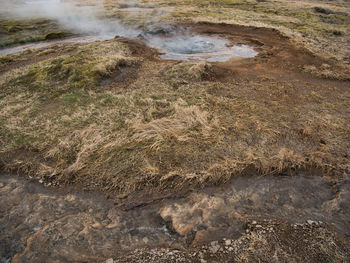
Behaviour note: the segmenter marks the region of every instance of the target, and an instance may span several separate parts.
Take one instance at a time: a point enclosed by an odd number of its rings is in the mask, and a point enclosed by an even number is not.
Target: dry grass
[[[143,61],[130,55],[128,48],[117,40],[80,46],[71,56],[61,56],[10,71],[1,76],[2,96],[0,100],[1,144],[0,156],[4,170],[22,172],[43,178],[46,183],[59,184],[81,184],[90,189],[98,189],[126,194],[136,190],[171,190],[224,183],[237,174],[244,174],[252,168],[258,174],[291,173],[297,168],[318,167],[326,172],[343,171],[350,168],[349,159],[350,120],[347,107],[350,96],[349,91],[328,83],[323,85],[306,83],[299,80],[284,82],[269,76],[259,76],[252,78],[239,77],[225,83],[206,79],[213,70],[213,65],[202,63],[160,63],[156,61]],[[98,83],[124,67],[140,67],[137,79],[126,89],[118,92],[118,81],[107,89]]]
[[[316,79],[278,79],[260,72],[255,75],[236,74],[225,82],[216,80],[213,74],[216,65],[208,63],[166,63],[134,57],[127,46],[117,39],[81,45],[70,50],[68,55],[55,54],[51,48],[46,51],[54,56],[38,63],[12,69],[0,75],[0,157],[2,170],[25,173],[42,178],[46,183],[59,184],[79,184],[89,189],[98,189],[120,194],[128,194],[136,190],[159,191],[177,190],[185,188],[225,183],[234,175],[254,172],[262,175],[273,173],[292,173],[297,169],[317,167],[325,172],[340,173],[350,169],[349,89],[334,81],[323,82]],[[208,21],[244,22],[242,16],[247,15],[246,20],[257,17],[273,21],[298,22],[303,19],[289,16],[290,10],[295,10],[297,3],[278,3],[277,12],[284,5],[284,12],[266,18],[261,6],[273,5],[271,1],[257,2],[221,1],[217,3],[194,1],[173,2],[173,16],[182,9],[178,21],[197,10],[193,20],[201,20],[204,15]],[[31,51],[31,54],[12,55],[2,61],[4,68],[14,62],[25,61],[27,56],[41,56],[43,51]],[[319,68],[305,67],[306,71],[328,78],[339,78],[326,64]],[[123,84],[113,78],[125,68],[137,68],[137,75],[127,75]],[[101,86],[102,80],[112,78],[109,87]],[[337,2],[333,9],[348,10]],[[257,6],[258,12],[247,9],[248,5]],[[312,4],[307,3],[300,8],[311,8]],[[171,5],[165,2],[152,4]],[[203,9],[196,8],[203,5]]]

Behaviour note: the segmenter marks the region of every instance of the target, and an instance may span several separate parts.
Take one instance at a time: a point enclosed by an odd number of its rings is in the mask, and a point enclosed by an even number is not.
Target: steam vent
[[[1,0],[0,17],[0,263],[52,262],[59,263],[80,262],[117,263],[202,263],[291,262],[295,263],[350,262],[350,6],[347,0],[322,1],[242,0],[194,1],[114,0]]]

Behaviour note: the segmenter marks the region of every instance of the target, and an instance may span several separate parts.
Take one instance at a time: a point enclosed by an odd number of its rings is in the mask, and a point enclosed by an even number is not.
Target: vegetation
[[[21,44],[53,39],[66,37],[72,34],[68,32],[64,32],[57,22],[52,20],[46,19],[22,19],[4,18],[0,20],[0,48],[8,46],[17,44]]]
[[[330,68],[333,63],[316,66],[312,64],[299,65],[301,71],[291,77],[287,72],[281,77],[276,73],[252,68],[253,72],[202,62],[168,62],[145,54],[152,51],[144,47],[136,53],[124,40],[116,39],[92,44],[66,45],[2,57],[0,61],[0,158],[2,170],[23,173],[40,178],[47,184],[79,184],[89,189],[98,189],[124,195],[136,190],[161,191],[224,183],[234,175],[253,172],[261,174],[278,173],[293,173],[294,169],[317,168],[326,173],[340,174],[350,168],[350,122],[349,105],[350,93],[347,82],[324,80],[318,78],[340,79]],[[349,31],[348,7],[340,1],[325,3],[321,5],[310,2],[288,2],[224,0],[216,1],[149,1],[142,4],[164,7],[161,19],[174,22],[201,21],[235,23],[275,27],[292,36],[293,41],[302,40],[314,51],[326,51],[339,59],[342,66],[346,68]],[[40,20],[31,28],[27,22],[1,22],[1,31],[7,32],[1,43],[7,45],[26,40],[27,33],[35,39],[49,38],[59,31],[54,22]],[[109,9],[110,16],[123,13],[119,5]],[[318,77],[300,76],[302,72],[311,73]],[[131,15],[122,17],[127,21],[134,21]],[[215,72],[226,72],[223,77]]]

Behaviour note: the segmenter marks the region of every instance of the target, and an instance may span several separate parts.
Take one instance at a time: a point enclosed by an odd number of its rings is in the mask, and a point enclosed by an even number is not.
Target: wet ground
[[[285,241],[290,249],[296,245],[300,246],[304,242],[308,243],[313,252],[310,256],[311,262],[316,262],[312,256],[323,256],[329,262],[345,262],[350,259],[349,241],[350,235],[350,178],[346,177],[343,182],[336,185],[330,185],[324,177],[300,175],[295,177],[283,176],[268,176],[262,177],[250,176],[234,178],[230,184],[224,187],[214,187],[192,192],[181,198],[160,200],[150,205],[146,205],[127,210],[98,193],[72,192],[60,192],[47,188],[36,182],[31,182],[17,176],[1,175],[0,180],[0,193],[2,202],[0,204],[0,254],[3,262],[13,259],[13,262],[61,262],[101,262],[109,258],[124,260],[139,254],[132,262],[147,262],[153,258],[159,259],[159,262],[172,262],[172,254],[175,262],[201,262],[221,258],[220,263],[238,257],[238,247],[262,242],[262,247],[269,246],[275,247],[265,256],[288,256],[295,259],[311,251],[284,251]],[[249,248],[242,247],[240,253]],[[295,238],[303,239],[295,242]],[[254,258],[260,254],[254,253]]]
[[[161,53],[160,58],[168,60],[193,61],[226,62],[234,58],[251,58],[256,56],[258,52],[248,45],[231,45],[229,40],[213,36],[208,36],[185,34],[183,35],[175,33],[169,36],[156,36],[146,35],[141,38],[148,45],[156,49]],[[106,34],[101,35],[79,36],[65,39],[26,44],[2,49],[0,49],[0,56],[4,56],[24,51],[28,49],[36,49],[45,48],[55,44],[74,43],[84,43],[107,40],[115,37],[114,35]]]

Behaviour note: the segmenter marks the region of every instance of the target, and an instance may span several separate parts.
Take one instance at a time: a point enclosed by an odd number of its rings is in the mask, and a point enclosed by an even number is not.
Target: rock
[[[150,240],[146,237],[145,237],[142,239],[144,243],[148,243],[149,241]]]
[[[211,247],[209,249],[211,252],[212,253],[214,254],[218,252],[221,247],[220,246],[218,243],[218,241],[215,241],[211,242]]]
[[[96,222],[97,223],[90,225],[94,228],[97,229],[101,229],[102,227],[102,225],[100,223]]]
[[[227,246],[231,245],[231,240],[229,239],[227,240],[225,240],[225,245]]]
[[[316,222],[312,220],[307,220],[307,223],[310,225],[314,224]]]
[[[106,260],[105,263],[114,263],[114,262],[113,258],[110,258]]]
[[[200,261],[201,263],[205,263],[208,262],[204,259],[200,259]]]
[[[257,224],[257,221],[253,220],[255,221],[252,221],[253,226],[254,225]]]
[[[256,225],[256,228],[262,228],[262,226],[260,225]]]

